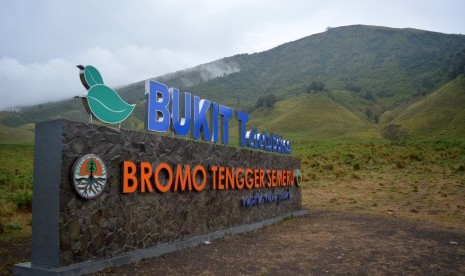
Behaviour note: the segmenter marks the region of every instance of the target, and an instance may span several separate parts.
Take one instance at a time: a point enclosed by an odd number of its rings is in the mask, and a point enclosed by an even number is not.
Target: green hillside
[[[402,130],[413,136],[429,136],[434,135],[451,136],[465,136],[465,78],[462,76],[449,83],[424,99],[410,106],[402,112],[399,116],[394,119],[393,124],[400,125]]]
[[[32,144],[34,139],[34,132],[29,130],[26,130],[22,128],[13,128],[1,125],[0,126],[0,143],[7,144]]]
[[[200,83],[189,88],[192,93],[205,95],[215,100],[220,99],[244,108],[252,106],[258,97],[272,93],[288,98],[304,92],[311,86],[312,82],[322,82],[327,90],[346,90],[352,92],[350,96],[356,100],[369,100],[379,114],[415,97],[426,95],[463,73],[465,62],[465,36],[444,34],[410,29],[396,29],[367,26],[348,26],[333,29],[288,43],[267,51],[250,55],[239,55],[224,59],[227,62],[238,64],[240,71],[223,77]]]
[[[334,138],[347,137],[358,138],[379,136],[387,124],[389,132],[417,134],[431,133],[427,128],[418,126],[420,120],[408,119],[428,106],[420,103],[438,89],[449,90],[450,81],[465,73],[465,35],[445,34],[412,29],[399,29],[371,26],[355,25],[335,28],[291,42],[263,52],[251,54],[241,54],[154,78],[168,85],[249,113],[255,125],[268,130],[309,138]],[[3,133],[8,133],[22,126],[39,121],[62,118],[87,122],[88,118],[80,99],[70,100],[22,108],[19,112],[0,112],[0,125],[8,127]],[[137,104],[133,114],[121,127],[129,129],[143,129],[144,103],[144,80],[118,89],[124,101]],[[452,111],[441,114],[452,121],[440,133],[463,134],[460,124],[463,117],[462,104],[449,105]],[[262,102],[270,98],[274,99],[272,108]],[[10,134],[5,134],[0,142],[8,140]],[[436,120],[424,123],[436,125]],[[394,135],[397,140],[405,135]],[[431,114],[430,110],[424,112]]]
[[[302,95],[278,102],[271,108],[262,107],[251,114],[250,125],[255,125],[262,129],[270,132],[283,133],[296,139],[298,138],[315,140],[325,138],[334,138],[353,135],[361,135],[362,131],[368,137],[376,134],[375,126],[359,118],[352,112],[330,98],[323,92]]]

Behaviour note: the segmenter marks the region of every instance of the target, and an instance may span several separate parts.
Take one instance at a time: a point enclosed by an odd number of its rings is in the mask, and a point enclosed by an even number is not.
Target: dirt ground
[[[406,220],[394,217],[384,217],[333,212],[310,212],[307,217],[296,218],[256,231],[227,237],[192,248],[183,250],[97,273],[101,275],[232,275],[255,275],[259,274],[306,275],[362,274],[377,275],[383,274],[450,275],[465,275],[465,232],[443,228],[422,222]]]
[[[311,211],[307,217],[294,218],[257,231],[229,236],[201,245],[119,267],[107,269],[94,275],[255,275],[259,274],[302,275],[366,274],[373,275],[393,274],[398,275],[465,275],[465,231],[436,225],[424,222],[408,220],[392,216],[363,215],[343,212]],[[30,238],[11,242],[0,242],[1,251],[0,260],[3,266],[11,267],[11,260],[27,260],[30,253]]]
[[[31,253],[31,238],[15,238],[17,239],[0,240],[0,275],[9,275],[12,273],[12,269],[13,265],[17,263],[26,262],[30,261]]]

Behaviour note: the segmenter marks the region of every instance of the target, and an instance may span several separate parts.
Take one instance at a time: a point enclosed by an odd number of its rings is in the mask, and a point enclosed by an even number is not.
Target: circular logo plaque
[[[81,157],[75,161],[73,168],[73,181],[74,187],[77,193],[82,197],[86,199],[91,199],[95,198],[101,194],[104,190],[106,183],[107,176],[106,169],[105,165],[101,158],[96,155],[92,154],[88,154]]]
[[[298,186],[299,187],[301,183],[302,179],[302,175],[301,170],[294,170],[294,177],[296,186]]]

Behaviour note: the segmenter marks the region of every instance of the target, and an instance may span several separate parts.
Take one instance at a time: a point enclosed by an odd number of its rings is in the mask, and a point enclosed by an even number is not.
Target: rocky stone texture
[[[123,194],[121,177],[123,161],[142,162],[150,162],[154,167],[163,161],[171,165],[180,164],[193,166],[200,164],[207,168],[218,166],[288,170],[300,169],[300,160],[285,155],[231,147],[209,143],[168,137],[153,133],[118,130],[107,127],[68,121],[64,121],[62,140],[63,151],[62,164],[62,178],[60,190],[60,215],[59,219],[60,261],[61,265],[68,265],[74,263],[111,257],[134,250],[182,240],[191,237],[235,226],[252,223],[301,209],[301,192],[299,187],[290,187],[292,199],[279,203],[273,202],[251,207],[243,207],[241,203],[242,197],[251,196],[258,189],[228,190],[211,190],[211,176],[208,172],[205,190],[198,192],[193,191],[158,193],[160,192]],[[100,156],[107,166],[107,182],[103,195],[93,200],[86,200],[79,197],[74,190],[72,182],[72,169],[74,161],[81,156],[90,153]],[[259,189],[262,194],[272,192],[273,189],[278,192],[288,188],[279,187]]]

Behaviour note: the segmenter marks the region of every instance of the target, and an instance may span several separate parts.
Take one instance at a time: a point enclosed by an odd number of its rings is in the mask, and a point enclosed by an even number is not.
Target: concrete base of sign
[[[276,223],[290,217],[297,217],[307,215],[307,210],[299,210],[301,211],[292,212],[285,215],[250,224],[238,226],[214,232],[209,234],[197,236],[181,241],[167,244],[159,245],[152,248],[142,249],[137,250],[118,256],[103,260],[83,262],[67,266],[53,268],[34,265],[33,267],[30,262],[18,264],[14,266],[14,275],[78,275],[90,273],[102,270],[111,267],[119,266],[139,260],[159,256],[171,252],[182,249],[196,246],[207,241],[211,241],[222,237],[226,235],[242,233],[256,230]]]

